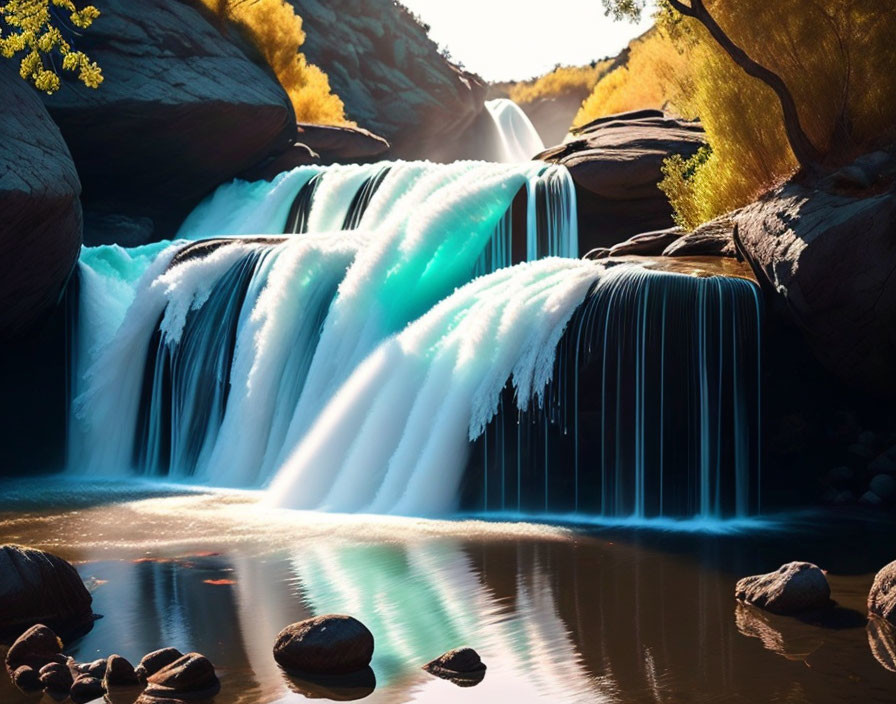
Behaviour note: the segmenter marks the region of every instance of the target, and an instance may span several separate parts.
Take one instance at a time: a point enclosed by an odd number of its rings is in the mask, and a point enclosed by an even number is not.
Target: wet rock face
[[[570,141],[548,149],[536,158],[565,165],[576,183],[579,206],[581,252],[596,248],[608,248],[637,234],[666,229],[673,225],[672,210],[665,195],[656,186],[662,180],[662,163],[675,153],[689,159],[706,141],[700,124],[671,118],[658,111],[639,111],[599,119],[579,129]]]
[[[5,61],[0,67],[0,224],[0,341],[24,334],[40,323],[56,303],[75,265],[81,244],[82,220],[79,197],[81,185],[68,148],[40,100],[38,93],[20,78],[13,62]]]
[[[896,392],[896,263],[896,184],[883,191],[879,186],[866,191],[827,190],[789,183],[738,214],[736,234],[742,249],[769,291],[780,297],[790,321],[800,330],[820,363],[852,387],[883,398]]]
[[[96,678],[86,674],[78,677],[71,686],[70,692],[70,696],[73,702],[77,703],[82,702],[89,702],[102,697],[106,690],[102,682]]]
[[[279,633],[274,646],[274,658],[286,670],[298,673],[338,675],[351,673],[361,670],[369,665],[374,651],[374,639],[372,633],[359,621],[346,615],[325,615],[289,625]]]
[[[868,598],[868,607],[869,613],[883,618],[896,628],[896,560],[882,569],[876,576]]]
[[[390,141],[392,156],[405,159],[428,158],[435,160],[451,160],[464,150],[465,133],[484,108],[486,88],[479,78],[460,69],[444,58],[423,27],[402,7],[390,0],[289,0],[303,20],[306,37],[302,50],[311,62],[320,66],[327,72],[332,88],[344,101],[348,118]]]
[[[129,0],[108,0],[102,6],[102,17],[78,39],[78,46],[102,66],[105,80],[97,90],[86,89],[73,81],[67,81],[59,92],[43,100],[69,146],[84,187],[85,204],[88,209],[132,218],[149,217],[154,223],[153,239],[169,236],[182,216],[207,192],[275,152],[281,151],[296,137],[295,116],[288,98],[269,70],[252,62],[238,47],[223,37],[190,3],[173,0],[134,3]]]
[[[476,651],[468,647],[463,647],[448,652],[423,666],[423,669],[438,677],[450,680],[462,686],[471,686],[479,682],[484,676],[486,668],[479,655]]]
[[[148,678],[147,685],[141,700],[153,701],[155,699],[185,701],[213,697],[220,689],[220,683],[216,675],[214,667],[208,659],[197,653],[188,653],[172,663],[164,667]]]
[[[0,631],[13,632],[37,623],[48,623],[54,625],[77,626],[92,620],[92,599],[76,570],[66,561],[49,553],[22,547],[6,545],[0,547]]]
[[[739,581],[736,586],[736,599],[777,614],[791,614],[831,606],[830,587],[824,574],[817,566],[806,562],[791,562],[771,573],[747,577]]]

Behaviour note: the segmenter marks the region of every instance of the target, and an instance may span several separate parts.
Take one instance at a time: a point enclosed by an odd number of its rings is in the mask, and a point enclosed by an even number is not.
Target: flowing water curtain
[[[480,439],[463,487],[463,506],[471,511],[586,515],[639,520],[664,517],[697,517],[705,520],[753,515],[760,509],[760,430],[761,300],[757,285],[741,278],[691,276],[625,264],[608,269],[575,315],[560,345],[546,403],[518,411],[510,388],[501,397],[500,412]]]
[[[221,188],[191,216],[181,233],[203,231],[202,222],[220,223],[227,219],[218,210],[235,213],[234,228],[283,227],[296,194],[317,179],[307,219],[321,227],[332,222],[373,228],[322,236],[304,235],[293,249],[265,242],[248,245],[237,240],[207,256],[184,260],[163,274],[174,253],[168,252],[136,288],[131,279],[129,297],[138,299],[103,357],[78,363],[77,378],[90,379],[74,403],[72,469],[122,474],[134,463],[143,473],[196,477],[208,482],[241,485],[257,483],[272,473],[315,419],[324,401],[378,343],[429,309],[456,288],[482,272],[484,253],[497,250],[488,267],[509,265],[502,231],[514,195],[544,173],[554,173],[543,165],[509,166],[462,163],[443,167],[427,164],[402,164],[397,167],[340,167],[322,172],[298,169],[265,185],[237,183]],[[543,219],[539,227],[558,230],[549,237],[568,251],[575,248],[575,221],[571,189],[555,196],[564,202],[554,209],[565,216]],[[258,361],[271,359],[284,376],[283,383],[273,387]],[[120,421],[120,437],[105,437],[114,419]],[[261,384],[266,379],[268,395],[252,394]],[[126,459],[123,437],[131,437],[132,449]],[[103,315],[102,306],[93,306],[89,318]],[[158,320],[177,319],[175,327]],[[81,443],[86,431],[92,441]]]
[[[504,98],[487,101],[485,106],[494,123],[499,141],[501,160],[506,163],[518,163],[530,161],[537,155],[545,150],[545,146],[537,130],[522,109],[512,100]]]

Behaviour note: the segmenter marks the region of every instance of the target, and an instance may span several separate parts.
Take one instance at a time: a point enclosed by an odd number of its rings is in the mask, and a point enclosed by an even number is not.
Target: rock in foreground
[[[448,679],[462,686],[471,686],[481,681],[487,668],[476,651],[468,647],[463,647],[448,652],[423,666],[424,670],[443,679]]]
[[[6,656],[6,667],[11,672],[15,672],[24,665],[38,671],[50,662],[60,662],[64,659],[61,655],[62,645],[57,635],[48,627],[38,624],[29,629],[18,638],[9,649]]]
[[[896,560],[883,568],[875,577],[867,602],[869,612],[886,620],[896,627]]]
[[[126,659],[119,655],[115,654],[108,658],[103,684],[107,689],[115,687],[129,687],[138,685],[139,681],[132,664]]]
[[[325,615],[295,623],[283,629],[278,636],[274,646],[274,658],[286,670],[299,673],[339,675],[352,673],[366,668],[370,663],[374,649],[374,636],[360,621],[345,615]]]
[[[145,691],[139,701],[153,701],[157,699],[179,701],[186,701],[210,698],[220,690],[220,683],[211,662],[199,653],[188,653],[149,677]]]
[[[135,670],[138,679],[143,682],[163,668],[180,659],[183,655],[180,651],[172,647],[168,647],[151,652],[143,657]]]
[[[792,562],[784,565],[775,572],[743,578],[736,584],[736,599],[777,614],[790,614],[827,607],[831,604],[830,595],[830,587],[824,574],[816,565],[805,562]]]

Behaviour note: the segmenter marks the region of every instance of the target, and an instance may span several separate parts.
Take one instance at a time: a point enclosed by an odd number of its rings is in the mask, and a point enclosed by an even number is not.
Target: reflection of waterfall
[[[485,103],[486,108],[494,121],[497,131],[500,136],[502,161],[510,163],[528,161],[544,150],[545,146],[536,129],[523,110],[515,103],[508,99],[495,99]]]

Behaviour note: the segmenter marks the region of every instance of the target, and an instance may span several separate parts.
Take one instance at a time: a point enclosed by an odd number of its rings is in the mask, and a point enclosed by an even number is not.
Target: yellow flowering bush
[[[54,22],[53,7],[67,13],[72,26],[81,29],[88,28],[101,13],[91,4],[78,10],[72,0],[8,0],[0,5],[0,53],[4,58],[11,59],[23,53],[19,69],[21,77],[31,83],[39,90],[51,94],[60,88],[60,78],[53,59],[61,56],[61,70],[76,72],[79,80],[88,87],[97,88],[103,80],[101,68],[81,51],[75,51]]]

